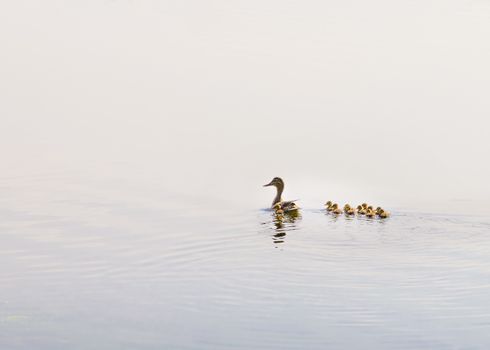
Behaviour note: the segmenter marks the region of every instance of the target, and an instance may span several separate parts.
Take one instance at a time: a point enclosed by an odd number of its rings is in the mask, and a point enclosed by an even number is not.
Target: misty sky
[[[3,178],[41,174],[84,171],[109,177],[117,172],[161,180],[168,188],[226,197],[233,193],[269,203],[272,193],[259,187],[275,176],[286,178],[290,196],[307,200],[342,194],[356,199],[367,195],[395,203],[401,198],[451,199],[489,199],[490,153],[490,3],[486,1],[250,1],[17,1],[0,2],[0,152]]]

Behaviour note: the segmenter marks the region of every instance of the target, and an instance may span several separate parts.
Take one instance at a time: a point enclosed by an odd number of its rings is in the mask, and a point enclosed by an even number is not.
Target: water
[[[489,138],[490,120],[490,6],[487,0],[341,1],[129,0],[49,1],[0,1],[0,350],[180,349],[488,349],[490,345],[490,186]],[[364,201],[387,208],[394,216],[384,221],[329,216],[321,208],[326,199],[357,204]],[[272,189],[261,187],[277,175],[286,180],[285,200],[300,198],[301,217],[280,222],[266,209],[273,199]]]
[[[0,208],[0,344],[2,349],[262,349],[322,349],[326,348],[373,349],[485,349],[489,347],[490,307],[488,296],[490,289],[490,223],[488,217],[393,210],[393,216],[385,221],[328,215],[321,207],[303,207],[299,217],[279,221],[271,211],[257,207],[239,206],[211,198],[176,194],[157,186],[132,182],[127,178],[106,182],[94,177],[52,175],[2,179]]]

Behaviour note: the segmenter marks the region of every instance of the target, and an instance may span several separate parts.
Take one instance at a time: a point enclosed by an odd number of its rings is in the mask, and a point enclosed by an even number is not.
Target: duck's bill
[[[262,186],[264,187],[271,186],[272,184],[272,182],[264,185]]]

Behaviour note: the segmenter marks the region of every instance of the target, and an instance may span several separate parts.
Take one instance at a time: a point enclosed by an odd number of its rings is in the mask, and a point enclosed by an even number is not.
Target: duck
[[[356,211],[354,207],[353,209],[349,204],[345,204],[344,207],[344,211],[346,215],[355,215]]]
[[[337,203],[335,203],[330,207],[332,208],[331,211],[333,214],[342,214],[343,212],[344,211],[340,208],[339,208]]]
[[[332,200],[331,202],[330,200],[326,202],[325,205],[327,211],[331,211],[332,209],[332,204],[333,206]]]
[[[360,215],[365,215],[366,213],[366,209],[361,205],[360,204],[357,208],[357,213]]]
[[[367,210],[366,215],[366,217],[371,218],[375,217],[376,213],[371,209],[369,210]]]
[[[380,208],[380,209],[377,214],[379,218],[384,219],[389,217],[390,215],[390,213],[386,211],[385,210]]]
[[[264,185],[264,187],[272,186],[276,187],[276,195],[272,203],[271,208],[275,210],[281,209],[284,213],[288,212],[297,211],[300,207],[294,202],[298,200],[288,201],[283,201],[281,196],[284,189],[284,181],[278,177],[274,177],[270,183]]]
[[[276,214],[279,215],[280,215],[284,214],[284,210],[281,208],[280,203],[278,203],[272,208],[274,209]]]

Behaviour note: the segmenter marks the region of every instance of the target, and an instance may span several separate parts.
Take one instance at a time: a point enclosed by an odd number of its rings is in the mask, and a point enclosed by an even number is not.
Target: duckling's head
[[[382,211],[384,210],[380,207],[377,207],[375,211],[378,215],[381,211]]]
[[[277,188],[284,188],[284,183],[282,179],[278,177],[274,177],[271,182],[267,184],[264,185],[264,187],[271,186],[275,186]]]
[[[330,207],[334,210],[338,208],[338,204],[336,203],[334,204]]]
[[[368,206],[367,209],[369,210],[373,210],[373,207],[372,206]]]
[[[349,204],[345,204],[344,206],[344,210],[349,210],[351,208]]]
[[[363,203],[361,204],[362,208],[366,209],[368,207],[367,203]]]
[[[357,210],[359,210],[363,209],[362,205],[358,205],[357,208]]]
[[[327,201],[325,204],[325,206],[329,207],[332,206],[332,201]]]
[[[279,203],[274,204],[272,208],[275,210],[279,210],[283,208],[282,207],[281,202],[277,202]]]

